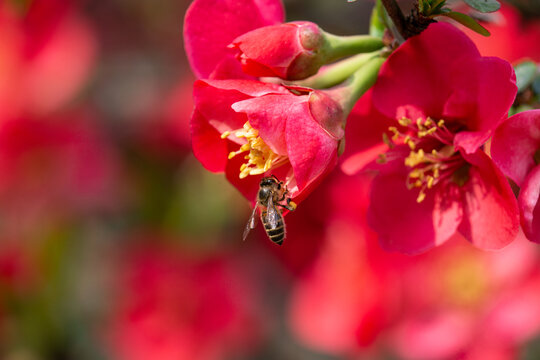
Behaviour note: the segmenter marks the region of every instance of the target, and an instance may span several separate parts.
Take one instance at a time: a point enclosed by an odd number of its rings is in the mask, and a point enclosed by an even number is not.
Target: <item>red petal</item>
[[[235,38],[253,29],[282,22],[284,18],[283,6],[279,0],[194,0],[186,13],[184,25],[184,38],[186,53],[196,76],[206,78],[213,72],[215,68],[224,58],[233,56],[227,47]]]
[[[303,49],[299,41],[298,30],[298,26],[294,24],[279,24],[281,25],[268,26],[256,29],[245,34],[235,39],[233,43],[241,52],[245,58],[250,59],[249,63],[253,62],[256,64],[266,65],[271,72],[270,76],[278,76],[283,78],[287,77],[287,68]],[[257,72],[263,69],[251,69],[255,72],[249,72],[250,67],[248,66],[243,69],[254,76],[262,76]]]
[[[388,128],[395,125],[395,119],[386,117],[382,114],[373,106],[372,97],[373,92],[369,89],[360,99],[355,105],[347,119],[346,131],[345,135],[346,139],[345,148],[345,152],[342,157],[344,159],[341,167],[344,172],[350,175],[362,170],[369,164],[376,159],[379,154],[383,154],[388,148],[383,142],[383,133],[388,132]]]
[[[521,186],[526,176],[536,165],[533,157],[536,151],[540,149],[540,110],[533,110],[515,114],[499,126],[495,132],[491,145],[491,153],[494,162],[498,165],[502,172]]]
[[[193,151],[195,156],[207,170],[214,172],[223,172],[226,166],[228,153],[227,144],[228,140],[221,139],[221,134],[212,126],[208,123],[207,119],[196,110],[195,110],[192,116],[191,123],[191,136]]]
[[[197,80],[194,85],[193,96],[196,109],[207,118],[210,123],[221,133],[227,130],[231,131],[242,128],[247,119],[245,115],[234,111],[231,107],[234,103],[247,99],[254,96],[260,96],[272,93],[289,92],[278,85],[249,80]]]
[[[484,57],[472,59],[467,58],[455,63],[451,72],[453,91],[445,104],[443,117],[446,121],[454,119],[466,126],[467,131],[461,131],[455,136],[454,143],[456,147],[460,147],[468,153],[473,153],[491,136],[494,130],[506,117],[509,109],[514,101],[517,90],[514,71],[509,63],[501,59]]]
[[[292,113],[298,116],[303,116],[302,111],[305,107],[305,103],[307,100],[307,96],[296,96],[289,93],[288,95],[269,95],[250,99],[233,104],[233,109],[237,112],[242,113],[246,113],[251,126],[259,131],[259,135],[268,146],[276,153],[282,155],[287,155],[287,148],[285,134],[288,118]]]
[[[540,205],[538,201],[540,193],[540,166],[536,166],[529,174],[524,181],[518,198],[520,210],[522,228],[527,238],[533,242],[540,243]]]
[[[373,181],[371,192],[371,201],[368,216],[369,225],[378,233],[381,246],[389,251],[396,251],[408,254],[416,254],[426,251],[435,246],[440,245],[453,236],[461,220],[461,210],[453,187],[446,192],[436,187],[426,191],[426,198],[421,202],[417,204],[418,189],[409,190],[406,186],[406,179],[407,173],[404,169],[399,172],[379,174]]]
[[[405,116],[415,120],[419,117],[430,116],[436,118],[441,118],[445,101],[452,91],[452,75],[449,69],[453,68],[454,64],[462,59],[479,57],[478,51],[470,39],[464,34],[451,25],[442,23],[434,23],[419,35],[409,39],[391,55],[382,67],[373,91],[373,100],[377,108],[387,116],[391,118],[400,118]]]
[[[250,124],[259,131],[259,135],[268,146],[275,152],[282,155],[287,155],[292,166],[297,184],[300,191],[318,177],[323,175],[327,169],[334,166],[337,159],[337,140],[321,127],[320,121],[316,121],[312,115],[308,96],[298,96],[290,94],[288,95],[268,95],[239,102],[232,105],[235,111],[246,113]]]
[[[299,190],[301,190],[312,182],[316,181],[337,164],[337,141],[330,137],[326,131],[321,128],[319,124],[310,117],[304,120],[294,117],[290,117],[287,122],[286,134],[287,150]],[[309,107],[305,103],[307,112]]]
[[[463,154],[464,158],[472,165],[469,171],[469,180],[461,188],[463,196],[462,200],[464,212],[463,221],[459,228],[461,234],[477,247],[486,250],[500,249],[512,242],[516,237],[519,227],[519,214],[516,200],[506,179],[500,171],[491,160],[483,151],[479,150],[474,154],[469,155]]]

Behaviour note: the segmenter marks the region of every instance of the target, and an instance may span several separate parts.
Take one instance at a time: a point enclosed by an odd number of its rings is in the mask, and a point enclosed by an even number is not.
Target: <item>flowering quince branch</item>
[[[525,132],[538,125],[539,113],[531,112],[506,119],[518,92],[513,67],[503,59],[481,56],[473,42],[462,32],[449,24],[434,22],[437,16],[449,17],[481,33],[483,28],[465,15],[446,8],[446,0],[418,0],[410,16],[405,17],[394,0],[379,0],[372,17],[372,36],[363,35],[344,37],[329,34],[310,22],[281,23],[283,12],[279,0],[248,1],[245,8],[224,0],[218,1],[212,23],[220,29],[216,42],[207,39],[201,28],[215,34],[215,27],[209,28],[205,8],[215,5],[207,0],[195,0],[187,12],[184,33],[190,61],[200,79],[195,82],[193,91],[195,107],[191,123],[193,151],[198,160],[211,172],[224,172],[228,180],[249,200],[254,202],[261,177],[273,174],[287,186],[287,196],[299,204],[338,163],[338,156],[343,155],[342,171],[351,174],[368,168],[377,172],[372,184],[368,220],[385,250],[416,254],[442,244],[458,232],[478,248],[489,250],[500,249],[514,240],[521,224],[529,239],[540,242],[540,217],[535,213],[540,185],[540,171],[536,167],[540,144],[534,135],[517,147],[512,156],[504,151],[518,138],[510,134]],[[345,130],[354,150],[366,139],[377,136],[382,139],[379,143],[370,142],[361,152],[345,151]],[[494,0],[483,2],[468,0],[468,4],[483,11],[493,11],[498,3]],[[518,203],[504,174],[523,187]],[[272,16],[262,16],[255,26],[247,25],[250,13],[264,14],[267,9]],[[484,145],[498,129],[493,144],[493,161],[485,151]],[[392,28],[400,30],[390,39],[387,30]],[[199,54],[204,50],[217,55],[211,58]],[[513,172],[520,168],[517,181]]]

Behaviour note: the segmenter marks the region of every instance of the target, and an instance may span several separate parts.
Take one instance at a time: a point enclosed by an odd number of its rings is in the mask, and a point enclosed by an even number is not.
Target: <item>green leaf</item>
[[[495,11],[499,10],[501,6],[498,0],[464,0],[468,5],[474,9],[483,13],[495,12]]]
[[[452,11],[450,12],[446,12],[439,15],[441,16],[445,16],[450,18],[458,22],[476,32],[484,36],[490,36],[490,32],[477,22],[471,17],[465,14],[457,12]]]
[[[518,87],[518,92],[521,92],[532,84],[537,73],[537,66],[535,62],[529,61],[525,61],[515,65],[516,82]]]

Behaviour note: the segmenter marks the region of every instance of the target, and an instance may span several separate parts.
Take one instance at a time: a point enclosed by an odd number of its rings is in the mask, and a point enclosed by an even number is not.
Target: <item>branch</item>
[[[381,0],[381,1],[387,12],[392,21],[396,27],[397,30],[404,39],[406,39],[413,35],[409,32],[406,19],[401,9],[395,0]]]

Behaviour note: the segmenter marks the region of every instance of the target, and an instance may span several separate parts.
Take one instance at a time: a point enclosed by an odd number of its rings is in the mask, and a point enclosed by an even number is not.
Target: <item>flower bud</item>
[[[237,51],[236,57],[241,63],[243,71],[247,74],[260,77],[265,76],[278,77],[289,80],[300,80],[316,74],[321,66],[340,58],[358,53],[374,51],[383,46],[381,39],[368,36],[350,36],[340,37],[325,32],[312,22],[301,21],[262,27],[247,33],[235,39],[229,47]]]
[[[292,80],[305,78],[316,73],[322,64],[321,49],[324,42],[323,32],[316,24],[309,22],[293,22],[259,28],[243,35],[234,40],[230,47],[238,51],[236,56],[241,63],[243,71],[253,76],[274,76]]]

